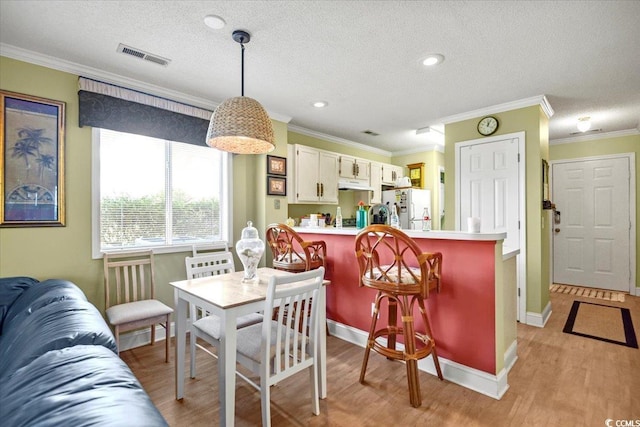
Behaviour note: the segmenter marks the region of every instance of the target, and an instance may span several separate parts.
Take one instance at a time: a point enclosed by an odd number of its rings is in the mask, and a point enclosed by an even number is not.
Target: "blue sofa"
[[[168,425],[127,365],[117,355],[117,347],[112,333],[95,306],[88,302],[84,294],[76,285],[64,280],[48,280],[41,282],[29,277],[0,278],[0,425],[5,427],[26,426],[160,426]]]

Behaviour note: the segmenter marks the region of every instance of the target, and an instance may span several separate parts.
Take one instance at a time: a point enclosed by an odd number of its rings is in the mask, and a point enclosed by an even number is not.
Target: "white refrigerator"
[[[422,230],[422,216],[424,208],[429,208],[429,214],[432,215],[430,190],[409,188],[404,189],[386,190],[382,192],[382,204],[387,205],[391,209],[394,204],[396,204],[400,222],[401,229],[418,230]]]

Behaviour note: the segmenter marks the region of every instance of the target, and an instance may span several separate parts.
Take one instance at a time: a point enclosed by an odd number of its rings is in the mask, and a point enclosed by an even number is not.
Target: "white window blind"
[[[228,214],[225,206],[227,179],[227,155],[215,149],[108,130],[98,129],[99,161],[99,252],[153,246],[178,246],[227,240]]]

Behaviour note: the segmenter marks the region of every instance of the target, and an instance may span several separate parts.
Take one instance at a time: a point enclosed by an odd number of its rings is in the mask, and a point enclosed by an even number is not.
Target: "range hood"
[[[346,190],[367,191],[373,191],[373,188],[366,182],[355,180],[348,180],[342,179],[338,181],[338,190]]]

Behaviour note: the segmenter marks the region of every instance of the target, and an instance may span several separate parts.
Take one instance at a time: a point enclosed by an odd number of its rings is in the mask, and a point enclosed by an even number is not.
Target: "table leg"
[[[186,333],[187,313],[189,305],[187,301],[180,298],[178,289],[174,290],[174,291],[174,305],[176,309],[175,314],[175,335],[176,339],[175,352],[175,387],[176,399],[179,400],[183,398],[184,392],[184,369],[186,346]]]
[[[236,361],[236,344],[237,338],[236,333],[237,315],[231,310],[225,310],[221,316],[221,329],[220,346],[218,356],[219,385],[220,415],[220,426],[233,426],[235,415],[235,383]]]

